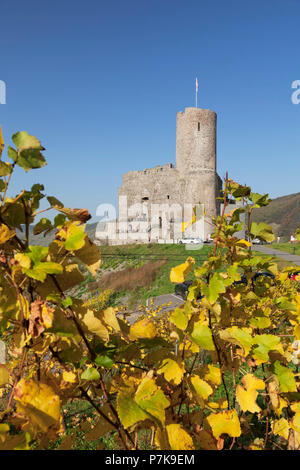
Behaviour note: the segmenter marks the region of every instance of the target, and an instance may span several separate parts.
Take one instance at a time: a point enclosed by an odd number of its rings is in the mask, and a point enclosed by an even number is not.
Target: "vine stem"
[[[21,377],[27,352],[28,351],[28,347],[26,345],[25,347],[21,361],[18,373],[17,373],[15,382],[14,383],[13,388],[11,392],[7,406],[7,409],[9,409],[11,405],[12,400],[15,393],[16,386]]]
[[[75,315],[73,311],[69,306],[67,310],[69,313],[70,317],[73,321],[74,322],[76,327],[86,346],[90,354],[92,360],[96,359],[96,355],[95,353],[91,347],[90,344],[87,339],[82,328]],[[54,275],[50,275],[55,285],[64,299],[66,298],[65,295],[58,282]]]
[[[118,425],[119,424],[115,423],[103,413],[96,403],[89,396],[85,390],[81,387],[80,386],[80,390],[82,394],[86,399],[94,408],[103,419],[116,429],[118,433],[123,446],[125,450],[129,450],[127,445],[122,435],[121,430]],[[134,444],[134,443],[130,437],[131,442]]]

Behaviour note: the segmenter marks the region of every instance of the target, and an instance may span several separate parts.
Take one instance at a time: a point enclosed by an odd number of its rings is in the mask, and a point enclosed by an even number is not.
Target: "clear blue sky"
[[[38,181],[43,183],[48,194],[57,196],[69,207],[87,207],[94,217],[97,205],[106,202],[116,204],[122,173],[175,161],[175,139],[176,113],[188,106],[194,106],[194,82],[197,75],[199,83],[198,107],[213,109],[218,115],[218,171],[221,177],[228,171],[232,178],[252,186],[255,191],[266,192],[275,197],[300,191],[300,106],[291,103],[291,83],[300,78],[299,38],[300,1],[296,0],[253,0],[249,2],[237,0],[116,0],[112,1],[92,0],[79,1],[1,0],[1,38],[0,78],[7,84],[7,105],[0,105],[0,118],[6,142],[16,130],[25,130],[40,138],[46,149],[47,167],[27,173],[18,170],[13,188],[14,193]]]

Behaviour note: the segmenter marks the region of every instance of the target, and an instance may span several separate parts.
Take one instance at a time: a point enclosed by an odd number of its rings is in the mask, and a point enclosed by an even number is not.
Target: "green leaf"
[[[139,406],[134,400],[132,394],[133,392],[131,388],[126,388],[120,390],[117,397],[117,411],[120,419],[125,429],[131,426],[140,421],[148,419],[149,415],[141,408]]]
[[[259,238],[260,239],[268,242],[272,242],[275,238],[274,234],[273,233],[272,227],[262,222],[258,223],[254,222],[252,222],[250,230],[251,235],[255,238]]]
[[[260,195],[262,194],[257,193],[253,193],[251,192],[249,199],[258,207],[260,207],[268,205],[271,200],[271,199],[268,198],[268,194]]]
[[[31,269],[27,269],[23,268],[22,271],[23,273],[32,278],[38,280],[42,282],[46,279],[48,273],[49,274],[62,274],[63,272],[63,268],[60,264],[52,262],[42,262],[44,263],[39,263],[34,265]]]
[[[25,131],[20,131],[13,135],[12,138],[13,141],[19,151],[25,149],[33,149],[44,150],[44,149],[41,145],[40,141],[35,137],[30,135]]]
[[[48,247],[38,246],[29,246],[29,250],[26,253],[27,256],[31,259],[34,264],[37,264],[41,262],[48,254]]]
[[[253,357],[260,360],[266,363],[269,359],[268,352],[274,350],[276,350],[280,342],[280,338],[277,337],[273,335],[264,334],[262,335],[256,335],[253,339],[253,343],[258,345],[257,347],[253,349]]]
[[[226,286],[225,288],[226,281],[225,279],[221,277],[219,273],[214,273],[212,277],[209,282],[209,285],[203,284],[202,287],[202,291],[204,295],[205,295],[209,303],[213,304],[214,303],[215,303],[218,298],[220,293],[224,293],[226,290]]]
[[[33,149],[26,149],[19,153],[19,155],[16,163],[27,172],[32,169],[37,169],[42,167],[46,165],[46,161],[45,159],[39,150]]]
[[[46,273],[47,274],[62,274],[63,272],[63,266],[58,263],[52,262],[43,262],[37,265],[36,264],[36,268]]]
[[[195,343],[202,348],[208,350],[215,350],[215,348],[212,337],[212,333],[209,327],[210,326],[205,325],[200,322],[196,322],[194,326],[194,329],[191,335],[193,342]]]
[[[9,163],[4,162],[0,160],[0,177],[10,175],[12,171],[12,165]]]
[[[101,366],[108,369],[112,368],[114,362],[109,356],[105,355],[98,355],[95,360],[95,363],[99,366]]]
[[[287,298],[283,297],[279,297],[275,302],[276,306],[280,308],[281,309],[286,310],[293,311],[297,312],[297,304],[295,303],[290,302]]]
[[[297,391],[297,387],[293,372],[292,370],[286,367],[282,366],[279,362],[280,361],[276,361],[273,365],[273,371],[277,378],[279,382],[281,392],[295,392]]]
[[[68,298],[62,299],[61,303],[64,309],[65,307],[65,309],[69,307],[73,304],[72,298],[70,297],[66,297]]]
[[[96,368],[87,368],[81,375],[81,379],[86,380],[98,380],[100,379],[100,375]]]
[[[139,386],[136,392],[135,396],[135,400],[139,407],[150,415],[157,422],[163,427],[165,420],[165,409],[169,406],[170,402],[166,397],[163,392],[156,384],[151,378],[145,377]]]
[[[53,228],[52,224],[50,220],[46,218],[42,218],[35,226],[33,231],[34,235],[37,235],[45,231],[51,230]]]
[[[60,228],[64,225],[66,220],[66,216],[63,214],[57,214],[55,218],[54,219],[54,225],[56,228]]]
[[[12,147],[10,146],[8,146],[8,154],[9,158],[10,158],[15,162],[17,161],[18,155],[17,151]]]
[[[228,328],[220,332],[220,336],[223,340],[228,341],[239,346],[243,348],[246,357],[250,351],[253,344],[253,339],[249,332],[249,330],[245,328],[239,328],[236,326],[232,326],[234,327]]]
[[[23,273],[32,278],[38,280],[42,282],[47,278],[47,274],[63,274],[63,269],[62,265],[50,261],[42,262],[42,261],[48,254],[48,247],[38,246],[29,246],[29,250],[25,253],[29,257],[33,264],[30,269],[23,268]]]
[[[63,208],[64,206],[62,202],[61,202],[56,198],[52,196],[48,196],[47,199],[49,203],[52,207],[59,207]]]
[[[70,226],[68,232],[68,236],[64,244],[65,249],[69,251],[78,250],[83,247],[85,243],[85,239],[86,235],[83,228],[75,225],[71,225],[73,226]]]

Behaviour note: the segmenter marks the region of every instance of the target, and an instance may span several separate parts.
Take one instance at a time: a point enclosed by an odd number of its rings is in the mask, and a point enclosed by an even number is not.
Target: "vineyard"
[[[191,255],[169,269],[169,281],[173,284],[183,282],[188,275],[193,281],[184,307],[163,313],[150,306],[141,310],[141,316],[131,325],[118,307],[97,308],[68,292],[85,281],[82,265],[94,279],[101,264],[109,261],[85,233],[85,224],[91,218],[87,210],[66,208],[56,197],[46,195],[42,184],[36,184],[29,190],[23,190],[13,198],[6,195],[16,166],[28,172],[45,166],[44,148],[37,138],[24,131],[12,135],[13,146],[7,146],[9,161],[0,160],[0,338],[6,344],[7,360],[0,367],[0,450],[35,449],[214,450],[300,450],[300,295],[298,282],[287,276],[296,269],[292,266],[280,268],[272,257],[260,256],[253,251],[251,240],[257,238],[269,242],[274,240],[272,229],[265,222],[252,222],[252,210],[269,205],[268,195],[261,195],[225,177],[223,191],[224,212],[213,221],[213,243],[200,266]],[[32,225],[35,234],[55,233],[48,246],[31,245],[28,239]],[[243,228],[240,219],[244,213],[249,240],[239,239],[234,235]],[[274,275],[254,284],[252,280],[261,270]],[[229,212],[231,198],[243,202],[243,206]],[[43,216],[48,210],[57,212],[53,221]],[[40,210],[41,200],[48,201],[47,209]],[[0,131],[0,155],[5,145]],[[196,299],[201,290],[202,299]],[[299,231],[294,235],[300,239]]]

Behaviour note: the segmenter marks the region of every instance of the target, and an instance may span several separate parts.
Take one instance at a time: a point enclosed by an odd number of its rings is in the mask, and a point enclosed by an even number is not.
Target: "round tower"
[[[200,202],[204,205],[208,216],[216,216],[217,208],[216,199],[219,185],[216,170],[216,125],[217,117],[216,113],[210,110],[187,107],[184,112],[177,113],[176,137],[176,169],[178,170],[182,186],[184,202],[196,204]]]
[[[217,116],[215,112],[207,109],[190,108],[185,108],[185,113],[177,112],[176,138],[176,168],[181,174],[191,170],[196,171],[203,169],[209,169],[216,172],[216,124]]]

